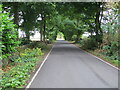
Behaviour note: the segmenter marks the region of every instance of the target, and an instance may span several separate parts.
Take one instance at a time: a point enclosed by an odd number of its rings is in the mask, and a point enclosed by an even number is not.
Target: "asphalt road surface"
[[[87,53],[86,53],[74,45],[69,43],[66,41],[57,41],[53,48],[52,52],[51,52],[43,66],[30,86],[30,88],[118,88],[118,70],[99,60],[91,55]]]

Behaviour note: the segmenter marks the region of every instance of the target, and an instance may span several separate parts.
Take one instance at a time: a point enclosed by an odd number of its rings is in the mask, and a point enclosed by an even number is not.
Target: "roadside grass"
[[[2,68],[3,73],[0,73],[0,77],[2,74],[2,78],[0,78],[0,88],[6,89],[11,88],[22,88],[26,86],[32,76],[33,72],[35,72],[35,70],[39,67],[47,53],[48,53],[52,46],[52,44],[47,44],[49,45],[44,46],[44,43],[43,45],[39,45],[42,43],[38,43],[37,45],[31,48],[30,46],[24,47],[24,49],[22,48],[18,48],[19,50],[19,55],[17,56],[15,56],[14,60],[13,58],[14,62],[12,62],[5,67]]]
[[[104,55],[100,53],[102,52],[98,52],[96,49],[95,51],[87,50],[88,52],[94,55],[99,57],[100,58],[104,60],[117,67],[120,68],[120,61],[118,60],[114,60],[108,59],[110,58]]]
[[[120,68],[120,61],[118,60],[111,60],[109,57],[102,54],[101,50],[98,49],[94,50],[90,50],[83,48],[82,47],[79,43],[75,43],[76,46],[88,52],[89,53],[90,53],[96,56],[109,63],[112,64],[112,65],[117,67]]]

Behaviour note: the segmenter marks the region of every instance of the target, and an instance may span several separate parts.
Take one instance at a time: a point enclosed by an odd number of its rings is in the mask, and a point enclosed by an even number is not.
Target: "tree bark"
[[[19,26],[19,12],[18,14],[19,10],[18,12],[19,4],[18,2],[14,2],[13,4],[13,8],[14,18],[14,24],[18,25],[17,26],[17,40],[19,40],[19,30],[18,32]]]
[[[101,9],[100,5],[101,7],[101,2],[99,2],[98,5],[98,9],[96,13],[96,17],[95,21],[96,27],[95,25],[96,29],[95,27],[96,39],[96,41],[100,43],[102,43],[102,35],[103,33],[101,29],[101,21],[99,20]]]
[[[30,40],[30,34],[28,30],[25,30],[25,32],[27,40]]]
[[[41,13],[41,17],[42,19],[40,25],[40,40],[42,43],[43,39],[43,15]]]
[[[40,40],[42,43],[43,39],[43,35],[42,28],[42,24],[41,22],[40,31]]]
[[[77,33],[77,37],[75,41],[77,43],[79,41],[80,31],[78,29]],[[78,28],[79,26],[79,19],[77,19],[77,24],[76,24]]]
[[[46,33],[46,16],[44,14],[43,22],[43,26],[44,24],[43,29],[43,41],[46,42],[46,36],[45,38],[46,34],[45,31]]]
[[[18,5],[19,3],[18,2],[14,2],[13,4],[13,8],[14,18],[14,24],[18,25],[17,26],[17,40],[19,37],[19,31],[18,33],[19,25],[19,18],[18,9]]]
[[[16,2],[13,3],[13,7],[14,19],[14,24],[18,25],[19,18],[18,9],[18,3]]]

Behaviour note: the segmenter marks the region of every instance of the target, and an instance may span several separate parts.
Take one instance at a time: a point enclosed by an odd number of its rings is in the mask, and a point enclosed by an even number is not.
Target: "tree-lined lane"
[[[57,43],[55,44],[53,49],[47,60],[43,66],[41,70],[36,77],[32,83],[30,87],[31,88],[117,88],[118,86],[118,70],[104,63],[92,56],[84,52],[77,47],[72,44],[71,44],[66,41],[57,41]]]

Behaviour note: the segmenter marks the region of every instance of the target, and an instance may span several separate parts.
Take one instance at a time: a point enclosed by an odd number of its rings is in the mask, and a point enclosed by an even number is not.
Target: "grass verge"
[[[85,49],[80,46],[80,44],[75,44],[76,46],[88,52],[89,53],[90,53],[96,56],[109,63],[112,64],[112,65],[117,67],[120,68],[120,61],[118,60],[114,60],[108,59],[110,58],[106,56],[102,54],[101,55],[101,50],[97,49],[95,50],[91,50]]]

